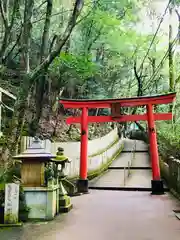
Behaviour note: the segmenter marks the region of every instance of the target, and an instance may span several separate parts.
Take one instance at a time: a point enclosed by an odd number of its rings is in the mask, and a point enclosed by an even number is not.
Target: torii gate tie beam
[[[80,163],[80,168],[79,179],[77,183],[78,192],[83,193],[88,193],[88,181],[87,177],[88,161],[88,123],[105,122],[109,122],[148,121],[148,128],[150,148],[150,158],[152,166],[152,179],[151,183],[152,189],[152,194],[163,194],[164,192],[163,183],[160,174],[159,159],[157,141],[156,130],[155,125],[155,121],[164,120],[172,120],[172,113],[154,113],[153,109],[154,105],[164,104],[168,104],[172,103],[175,99],[177,93],[172,93],[164,95],[148,96],[129,98],[116,99],[98,100],[74,100],[60,99],[60,103],[66,108],[82,109],[82,113],[81,117],[70,117],[66,119],[67,124],[81,123],[81,140]],[[121,115],[121,107],[137,107],[139,106],[146,106],[146,114],[140,115]],[[111,116],[88,116],[88,108],[111,108]]]

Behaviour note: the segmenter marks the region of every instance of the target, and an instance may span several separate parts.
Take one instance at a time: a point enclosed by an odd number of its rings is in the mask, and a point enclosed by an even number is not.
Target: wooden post
[[[79,179],[77,183],[78,192],[81,193],[86,193],[88,192],[88,188],[87,171],[88,153],[88,108],[84,107],[83,109],[82,107],[81,125],[81,143],[80,160],[80,174]]]
[[[152,193],[155,194],[164,194],[163,183],[160,177],[160,173],[159,160],[158,152],[157,139],[155,125],[154,117],[153,108],[152,104],[148,104],[147,106],[148,124],[148,128],[150,147],[150,156],[152,167],[152,179],[153,177],[152,184]]]

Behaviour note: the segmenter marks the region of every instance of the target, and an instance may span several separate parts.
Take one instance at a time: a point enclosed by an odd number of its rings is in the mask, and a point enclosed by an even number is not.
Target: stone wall
[[[107,163],[119,152],[123,145],[123,140],[118,138],[117,131],[117,129],[115,129],[105,136],[100,138],[88,141],[88,172],[91,172],[96,170]],[[55,154],[57,150],[58,147],[63,147],[64,149],[65,155],[66,155],[71,159],[71,163],[67,165],[66,172],[67,173],[69,177],[73,177],[78,176],[79,172],[80,152],[80,142],[51,142],[48,140],[44,141],[42,141],[42,145],[48,150],[52,153]],[[33,139],[28,137],[23,138],[22,151],[26,149],[31,143]]]
[[[175,193],[179,194],[180,196],[180,160],[175,159],[172,157],[170,157],[167,162],[164,162],[161,157],[160,162],[161,174],[164,179],[165,179],[167,183],[169,188]]]
[[[100,151],[101,151],[106,148],[118,137],[117,133],[117,129],[115,129],[108,134],[104,136],[103,137],[88,141],[88,154],[89,156],[95,154]],[[52,153],[56,153],[58,147],[60,146],[64,148],[65,154],[69,156],[71,158],[76,158],[80,156],[80,142],[54,142],[56,143],[52,143],[51,149]]]

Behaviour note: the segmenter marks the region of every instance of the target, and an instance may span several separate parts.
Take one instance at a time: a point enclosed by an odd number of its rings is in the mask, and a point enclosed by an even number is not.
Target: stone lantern
[[[59,184],[57,180],[53,171],[53,163],[51,163],[51,159],[57,157],[52,154],[44,148],[43,148],[39,139],[35,138],[30,146],[21,154],[14,157],[16,159],[20,159],[22,163],[21,168],[21,179],[25,195],[26,203],[29,208],[30,208],[30,212],[28,217],[31,219],[48,220],[52,220],[55,216],[55,215],[59,213]],[[48,178],[46,179],[46,169],[50,169],[52,174],[48,174]],[[51,184],[48,184],[50,178]]]
[[[64,149],[60,147],[59,147],[55,158],[51,159],[53,160],[51,161],[55,163],[58,174],[59,186],[59,211],[62,212],[68,212],[72,207],[71,198],[69,197],[67,192],[63,184],[63,183],[67,176],[66,176],[64,172],[66,165],[66,164],[71,162],[68,157],[64,155]]]

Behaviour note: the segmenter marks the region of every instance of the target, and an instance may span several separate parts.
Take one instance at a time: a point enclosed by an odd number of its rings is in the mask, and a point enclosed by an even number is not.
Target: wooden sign
[[[5,185],[5,200],[4,217],[4,223],[7,224],[14,224],[18,223],[19,204],[19,184],[11,183]]]

